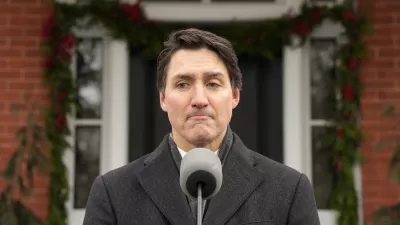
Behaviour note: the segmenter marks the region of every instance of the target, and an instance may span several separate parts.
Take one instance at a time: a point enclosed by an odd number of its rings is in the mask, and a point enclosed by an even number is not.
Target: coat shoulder
[[[282,185],[296,186],[301,177],[306,176],[297,170],[282,163],[276,161],[252,150],[248,150],[250,156],[253,160],[255,168],[259,171],[270,181],[274,181]]]
[[[292,183],[293,181],[298,182],[299,180],[304,174],[295,169],[284,164],[276,161],[253,150],[248,148],[242,141],[239,136],[234,132],[234,147],[238,155],[245,159],[244,162],[249,163],[258,171],[268,180],[274,180],[279,181],[285,183]]]
[[[103,175],[102,176],[106,185],[109,186],[116,188],[114,187],[120,186],[125,183],[126,184],[136,180],[135,172],[140,168],[143,167],[144,162],[150,154],[147,154],[125,165],[111,170],[107,172]]]
[[[116,183],[120,185],[124,183],[129,183],[126,181],[130,181],[134,180],[137,181],[135,174],[143,168],[147,161],[148,160],[152,161],[151,160],[157,157],[163,152],[167,150],[168,146],[168,135],[166,135],[163,140],[163,142],[162,140],[156,149],[155,149],[149,153],[144,155],[129,163],[120,167],[113,169],[102,175],[105,182],[113,184]]]

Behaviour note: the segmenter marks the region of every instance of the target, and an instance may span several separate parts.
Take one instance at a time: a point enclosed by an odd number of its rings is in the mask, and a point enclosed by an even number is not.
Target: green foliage
[[[13,196],[14,191],[19,191],[23,197],[28,197],[32,195],[33,185],[33,177],[34,169],[36,168],[43,172],[47,170],[48,161],[44,154],[42,153],[44,141],[44,128],[38,125],[37,118],[41,108],[37,102],[31,101],[31,91],[34,88],[29,88],[25,94],[25,102],[28,104],[13,104],[9,107],[13,113],[17,115],[21,113],[26,114],[25,121],[26,121],[25,126],[23,126],[16,131],[15,136],[18,143],[17,147],[11,156],[8,163],[0,174],[6,183],[6,188],[0,192],[0,224],[9,225],[40,225],[40,220],[28,210],[24,206],[18,198]]]
[[[388,174],[389,179],[394,182],[400,183],[400,136],[396,136],[392,137],[388,137],[384,138],[377,142],[375,146],[375,150],[378,151],[382,150],[384,148],[388,148],[393,150],[393,154],[389,163]],[[400,225],[400,202],[389,206],[383,207],[376,211],[373,216],[373,220],[375,225]],[[387,105],[384,111],[384,116],[389,118],[395,120],[395,124],[400,124],[400,113],[395,106],[390,104],[391,105]]]
[[[9,225],[40,225],[43,223],[39,219],[28,210],[25,207],[21,202],[10,197],[11,195],[11,190],[12,189],[8,188],[0,194],[0,224]]]
[[[382,208],[380,209],[375,212],[374,224],[377,225],[400,225],[400,203],[398,203],[391,206]]]
[[[209,30],[230,40],[238,54],[257,55],[270,59],[285,46],[296,47],[302,46],[308,39],[311,32],[327,19],[340,24],[345,28],[343,35],[349,42],[338,47],[335,57],[338,62],[337,71],[332,76],[331,98],[329,108],[335,112],[331,122],[333,129],[324,136],[332,161],[332,168],[335,172],[336,178],[332,192],[330,206],[339,212],[338,225],[353,225],[358,223],[357,200],[352,169],[356,163],[362,162],[362,156],[358,148],[363,137],[358,122],[358,118],[362,85],[358,75],[358,69],[362,61],[366,56],[366,48],[363,38],[369,27],[367,17],[360,11],[355,11],[353,5],[346,3],[324,8],[308,1],[303,5],[299,14],[293,15],[284,15],[278,19],[247,22],[233,21],[222,26],[212,26]],[[155,58],[162,48],[162,43],[171,31],[187,27],[187,24],[169,23],[157,23],[147,20],[139,4],[131,5],[108,0],[91,0],[81,4],[72,4],[54,3],[54,11],[45,26],[45,40],[44,44],[46,63],[42,79],[48,88],[50,103],[44,110],[45,129],[30,125],[36,132],[28,132],[33,139],[46,140],[48,144],[50,184],[49,188],[50,200],[49,215],[45,223],[49,225],[67,225],[67,212],[65,204],[68,199],[68,189],[67,170],[63,160],[64,152],[70,147],[65,137],[70,133],[66,118],[76,106],[76,88],[70,66],[70,62],[75,42],[74,29],[87,29],[94,26],[101,27],[108,31],[110,37],[127,41],[130,48],[146,57]],[[34,159],[27,167],[32,169],[45,160],[38,147],[25,144],[26,132],[23,128],[15,134],[20,144],[32,149]],[[5,177],[14,179],[19,157],[25,153],[25,147],[16,149],[5,171]],[[26,124],[34,124],[35,120],[31,117]],[[13,221],[16,216],[8,216],[8,221]],[[3,212],[16,212],[12,208]]]

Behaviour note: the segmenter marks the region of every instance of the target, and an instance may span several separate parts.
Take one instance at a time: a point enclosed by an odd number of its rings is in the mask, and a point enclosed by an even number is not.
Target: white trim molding
[[[203,3],[148,3],[143,2],[143,6],[144,10],[149,19],[157,21],[183,21],[206,22],[213,22],[232,21],[236,20],[240,21],[257,20],[271,18],[278,18],[288,11],[288,6],[283,4],[269,3],[211,3],[207,4]],[[177,13],[177,9],[179,9],[179,13]]]
[[[246,1],[240,2],[213,2],[209,0],[198,1],[200,2],[180,2],[176,1],[166,2],[149,2],[143,1],[141,4],[145,13],[147,18],[153,21],[168,22],[217,22],[240,21],[252,21],[257,20],[279,18],[290,10],[296,13],[303,0],[278,0],[274,2],[250,2]],[[122,2],[134,4],[138,0],[122,0]]]
[[[304,162],[304,153],[305,149],[304,136],[304,111],[302,110],[304,103],[303,88],[303,73],[304,67],[303,48],[284,47],[284,57],[283,88],[284,92],[283,97],[283,109],[284,117],[283,115],[284,145],[284,164],[297,170],[300,172],[305,173]]]
[[[108,130],[107,139],[110,143],[106,144],[108,150],[105,157],[107,160],[107,165],[104,166],[102,172],[104,173],[124,165],[128,163],[128,118],[128,105],[129,99],[128,92],[129,65],[128,67],[129,55],[128,45],[125,41],[117,40],[110,40],[108,46],[108,54],[106,57],[109,64],[107,65],[108,71],[106,75],[108,81],[109,95],[107,100],[109,120],[108,121]]]

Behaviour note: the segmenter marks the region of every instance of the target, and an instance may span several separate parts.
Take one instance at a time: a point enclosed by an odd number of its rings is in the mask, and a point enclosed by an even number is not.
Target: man
[[[240,139],[229,127],[233,109],[239,104],[242,77],[237,58],[229,41],[212,33],[195,29],[187,29],[172,33],[158,59],[157,70],[157,85],[160,95],[160,106],[168,115],[172,130],[154,151],[127,165],[97,177],[93,184],[87,204],[84,225],[161,225],[165,224],[182,225],[196,225],[196,202],[186,197],[179,185],[179,169],[181,160],[185,153],[196,147],[208,148],[221,158],[223,176],[222,186],[217,195],[204,203],[203,225],[238,225],[242,224],[295,225],[320,225],[312,185],[305,175],[246,148]]]

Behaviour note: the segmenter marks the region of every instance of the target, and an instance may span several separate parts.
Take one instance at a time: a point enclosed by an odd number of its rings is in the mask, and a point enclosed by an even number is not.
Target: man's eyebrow
[[[173,78],[173,80],[186,80],[193,79],[193,78],[195,75],[196,74],[188,73],[184,73],[180,74],[176,74]]]
[[[179,74],[176,74],[173,78],[173,80],[187,80],[194,79],[195,74],[191,73],[183,73]],[[223,74],[219,72],[215,72],[209,71],[211,72],[207,72],[203,73],[208,77],[206,78],[214,77],[223,76]]]
[[[223,74],[219,72],[207,72],[204,74],[208,77],[212,77],[223,76]]]

